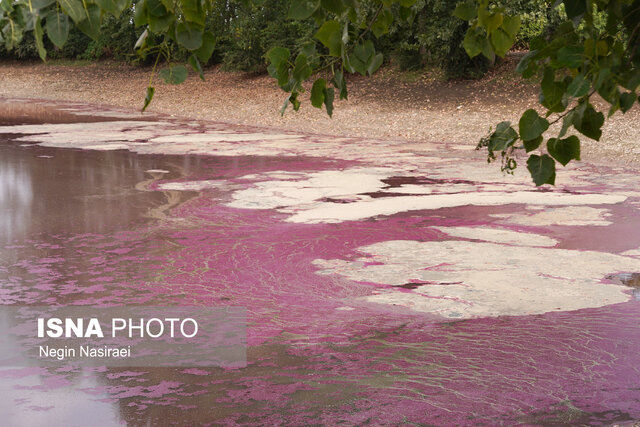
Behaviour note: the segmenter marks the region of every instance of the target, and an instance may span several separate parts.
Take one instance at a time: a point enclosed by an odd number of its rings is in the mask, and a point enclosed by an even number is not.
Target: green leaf
[[[311,90],[311,94],[310,99],[313,106],[317,108],[321,108],[324,102],[325,94],[324,92],[326,88],[326,81],[322,78],[318,78],[314,83]]]
[[[62,13],[50,12],[46,17],[46,27],[47,35],[54,45],[61,49],[66,42],[69,34],[69,24],[68,17]]]
[[[369,65],[373,62],[373,58],[375,54],[375,48],[373,42],[369,40],[363,44],[356,45],[350,58],[350,64],[354,70],[365,76],[367,72]]]
[[[520,16],[511,16],[505,15],[503,18],[502,29],[508,34],[510,38],[515,39],[520,29],[521,24],[521,20]]]
[[[366,42],[358,45],[353,49],[353,57],[365,65],[371,61],[371,57],[376,53],[376,49],[371,40],[367,40]]]
[[[167,14],[167,10],[160,0],[146,0],[146,5],[147,11],[150,17],[161,17]]]
[[[532,62],[533,58],[535,57],[538,52],[534,50],[532,50],[523,56],[521,60],[519,62],[516,68],[516,72],[520,74],[524,73],[529,67]]]
[[[166,83],[173,84],[179,84],[185,81],[187,77],[187,69],[182,65],[175,65],[177,66],[172,66],[162,69],[158,74]]]
[[[194,23],[204,27],[205,21],[206,16],[204,11],[202,7],[201,0],[181,0],[183,14],[186,21]]]
[[[346,7],[342,0],[321,0],[321,4],[324,9],[328,11],[337,15],[339,15],[346,10]]]
[[[471,27],[468,29],[462,44],[469,57],[473,58],[482,53],[483,47],[485,42],[485,38],[480,35],[476,30]]]
[[[580,121],[574,122],[574,126],[579,132],[588,137],[597,141],[599,140],[602,134],[601,128],[604,122],[604,116],[601,112],[597,112],[591,105],[588,104]]]
[[[348,5],[347,12],[347,16],[349,20],[353,23],[356,23],[358,20],[358,6],[355,0],[345,0],[345,1]]]
[[[516,36],[512,37],[500,28],[492,32],[490,38],[492,47],[495,54],[502,58],[504,57],[509,50],[513,44]]]
[[[13,5],[11,0],[0,0],[0,9],[5,11],[8,14],[12,13],[14,9]],[[2,31],[0,31],[0,36],[2,35]]]
[[[24,30],[23,26],[15,20],[9,18],[4,28],[0,33],[0,39],[2,36],[4,30],[6,39],[5,42],[5,46],[7,50],[11,50],[19,45],[23,38]],[[17,9],[20,10],[25,10],[23,9]]]
[[[95,4],[88,4],[84,14],[86,15],[85,19],[76,24],[79,29],[95,41],[97,41],[99,37],[100,33],[101,15],[101,11],[99,7]]]
[[[344,99],[346,100],[348,97],[346,82],[343,75],[342,70],[341,72],[340,70],[335,73],[333,78],[331,82],[337,90],[338,89],[340,95],[339,95],[341,100]]]
[[[344,69],[348,72],[351,73],[355,73],[356,71],[354,67],[352,65],[350,56],[348,55],[343,51],[342,57],[343,65]]]
[[[497,125],[496,130],[490,137],[489,142],[488,148],[490,152],[499,151],[504,151],[509,147],[513,145],[518,138],[517,132],[511,127],[511,123],[507,121],[503,121]]]
[[[296,58],[292,75],[294,79],[300,82],[307,80],[312,74],[312,70],[308,63],[306,55],[300,53]]]
[[[317,10],[320,5],[320,0],[291,0],[291,5],[289,9],[287,17],[290,19],[296,19],[300,20],[308,18]]]
[[[372,57],[367,65],[367,72],[369,76],[373,75],[380,67],[382,65],[383,61],[383,55],[382,53],[378,53]]]
[[[579,98],[584,96],[588,94],[590,86],[590,81],[586,79],[583,74],[578,74],[572,81],[569,85],[567,89],[567,93],[570,97]]]
[[[484,37],[483,41],[482,53],[490,62],[492,65],[495,61],[495,56],[496,56],[492,45],[489,39],[485,38]]]
[[[195,24],[191,23],[181,22],[176,27],[176,39],[179,44],[185,48],[191,51],[197,50],[202,46],[203,42],[203,28]]]
[[[290,99],[291,95],[289,95],[284,101],[284,102],[280,110],[281,117],[282,116],[283,116],[290,102]]]
[[[341,57],[342,53],[342,35],[340,22],[336,20],[330,20],[325,22],[315,34],[315,38],[319,40],[324,46],[328,48],[331,56],[337,57]]]
[[[129,5],[129,0],[95,0],[96,4],[103,10],[112,14],[117,18]]]
[[[609,118],[615,114],[619,109],[620,111],[620,102],[619,97],[620,99],[620,94],[618,93],[616,97],[615,101],[607,101],[610,102],[610,107],[607,114],[607,118]]]
[[[492,35],[491,34],[501,26],[503,21],[503,14],[501,13],[494,12],[484,16],[483,24],[488,34]]]
[[[176,1],[174,0],[160,0],[164,6],[169,12],[174,13],[175,13]]]
[[[630,109],[631,109],[637,97],[636,96],[633,92],[625,92],[620,95],[620,107],[623,113],[625,113]]]
[[[274,47],[267,52],[267,58],[269,59],[270,63],[277,67],[282,63],[286,63],[290,57],[290,52],[288,49],[280,47]]]
[[[202,68],[197,56],[193,53],[189,58],[188,62],[192,68],[199,76],[202,81],[206,81],[205,80]]]
[[[606,56],[609,51],[609,47],[608,43],[604,40],[599,40],[596,44],[596,52],[598,56]]]
[[[195,50],[194,52],[197,57],[202,63],[206,64],[211,57],[215,48],[216,42],[214,34],[210,31],[206,31],[203,35],[203,39],[201,47]]]
[[[286,91],[290,91],[290,88],[285,88],[288,86],[290,79],[290,75],[289,66],[287,62],[281,62],[276,68],[276,74],[278,81],[278,85]]]
[[[46,55],[47,53],[43,41],[43,36],[44,32],[41,25],[40,18],[36,17],[35,21],[34,34],[35,41],[37,50],[40,57],[44,62],[46,59]]]
[[[571,111],[563,118],[563,122],[561,130],[559,134],[559,138],[562,138],[573,124],[576,117],[577,117],[577,113],[575,111]]]
[[[294,111],[298,111],[300,107],[300,102],[298,99],[298,95],[299,95],[297,91],[293,91],[288,95],[283,104],[280,110],[281,115],[285,115],[284,114],[289,104],[293,105]]]
[[[289,100],[292,105],[294,109],[294,111],[298,111],[300,107],[301,104],[298,98],[299,93],[297,91],[293,91],[295,92],[292,92],[290,97]]]
[[[635,69],[637,70],[630,70],[628,74],[625,77],[624,83],[622,86],[627,89],[631,91],[633,91],[640,86],[640,69]]]
[[[543,78],[541,83],[542,95],[541,104],[551,111],[554,112],[561,112],[565,110],[565,105],[563,102],[563,98],[565,91],[564,83],[555,81],[555,71],[550,67],[546,67],[545,69]]]
[[[371,27],[371,30],[376,37],[378,38],[388,33],[390,25],[394,22],[394,17],[390,10],[383,9],[380,13],[375,21]]]
[[[159,17],[150,14],[147,16],[149,25],[148,29],[152,32],[156,34],[162,34],[168,31],[173,23],[174,23],[176,18],[173,14],[166,14]]]
[[[541,136],[549,127],[549,122],[544,118],[540,117],[538,113],[533,109],[528,109],[523,114],[519,122],[519,130],[521,139],[525,141],[534,140]]]
[[[414,8],[406,7],[401,7],[399,11],[399,15],[402,21],[406,22],[410,25],[412,24],[416,16],[416,11]]]
[[[85,17],[84,8],[82,2],[79,0],[58,0],[64,11],[76,24],[83,20]]]
[[[551,42],[552,47],[557,48],[568,43],[565,42],[569,39],[575,39],[575,29],[574,24],[570,21],[564,21],[554,29],[551,41],[552,40],[560,40],[563,42],[560,44]]]
[[[523,79],[530,79],[535,75],[537,71],[537,67],[532,63],[530,66],[521,73]]]
[[[55,2],[55,0],[31,0],[31,7],[34,9],[42,9],[47,7]]]
[[[146,2],[145,0],[140,0],[134,4],[134,25],[137,27],[147,24],[148,20]]]
[[[559,65],[564,66],[570,68],[578,68],[583,64],[585,59],[584,50],[584,46],[564,46],[558,50],[557,55],[557,61]]]
[[[616,84],[613,79],[609,80],[598,89],[598,94],[606,101],[614,107],[618,107],[620,92]]]
[[[324,100],[326,108],[327,113],[331,118],[333,113],[334,108],[333,105],[335,94],[334,89],[330,87],[329,88],[325,88],[324,93]]]
[[[540,186],[544,184],[548,184],[555,185],[555,161],[549,156],[545,154],[541,156],[535,155],[530,156],[527,162],[527,168],[529,171],[536,186]]]
[[[596,57],[597,57],[597,52],[596,43],[594,39],[592,38],[586,38],[584,41],[585,54],[588,58],[592,59]]]
[[[453,13],[454,16],[466,21],[474,20],[477,16],[477,6],[474,1],[470,0],[464,2],[458,3]]]
[[[596,81],[593,86],[598,90],[599,90],[602,85],[610,78],[611,74],[611,69],[609,68],[601,68],[598,72]]]
[[[525,150],[527,153],[532,151],[538,148],[542,142],[544,137],[540,136],[536,138],[531,140],[524,140],[523,143]]]
[[[565,139],[550,138],[547,144],[547,150],[552,157],[564,166],[565,166],[573,159],[580,160],[580,142],[577,136],[572,135]]]
[[[585,13],[587,9],[587,0],[564,0],[563,2],[565,7],[565,11],[567,15],[567,17],[575,22],[579,21]]]
[[[530,46],[530,51],[539,51],[547,47],[547,42],[544,36],[540,35],[535,37],[531,40],[529,44]]]
[[[311,58],[313,56],[317,53],[316,47],[316,43],[315,41],[311,41],[306,43],[300,48],[300,53],[306,54],[307,58]]]
[[[151,86],[150,85],[147,89],[143,107],[141,111],[144,112],[147,108],[151,102],[153,98],[155,92],[155,88]]]

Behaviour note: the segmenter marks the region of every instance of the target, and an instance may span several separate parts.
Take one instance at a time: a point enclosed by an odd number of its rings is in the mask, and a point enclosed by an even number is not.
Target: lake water
[[[472,258],[482,259],[482,252],[502,248],[502,243],[487,243],[470,254],[454,243],[458,238],[445,237],[452,227],[492,227],[498,220],[522,221],[512,232],[534,232],[558,240],[545,250],[546,242],[507,246],[507,263],[526,262],[528,254],[540,254],[540,271],[508,270],[505,280],[517,282],[517,277],[556,280],[542,268],[554,257],[597,259],[596,250],[621,264],[609,273],[640,271],[640,260],[632,255],[614,255],[640,247],[640,215],[633,199],[610,205],[588,205],[581,215],[597,215],[590,224],[524,224],[521,215],[541,221],[536,207],[526,212],[523,204],[465,205],[407,211],[343,221],[296,221],[300,211],[310,218],[317,204],[349,205],[354,197],[380,199],[380,194],[369,190],[349,196],[329,193],[319,184],[326,171],[343,171],[358,165],[356,161],[328,156],[224,155],[168,155],[37,146],[38,134],[0,130],[0,300],[3,305],[124,305],[245,306],[248,313],[248,363],[243,369],[0,367],[1,411],[4,425],[276,425],[397,424],[446,425],[607,425],[640,419],[640,301],[632,297],[633,288],[616,292],[614,304],[518,314],[530,304],[516,291],[509,291],[512,314],[472,314],[483,298],[472,304],[468,316],[458,305],[433,312],[420,311],[403,297],[415,298],[421,286],[472,286],[465,270],[441,269],[448,260],[431,267],[414,266],[442,247],[457,255],[456,262],[480,269]],[[122,118],[79,113],[83,107],[62,107],[44,103],[25,103],[14,100],[2,103],[0,124],[4,126],[116,121]],[[387,179],[389,197],[403,196],[407,186],[445,185],[439,181]],[[276,202],[259,198],[293,176],[310,183],[278,191]],[[315,185],[313,199],[286,208],[285,200]],[[247,209],[249,203],[272,203],[272,208]],[[438,281],[427,274],[435,270],[449,278]],[[477,186],[477,180],[470,180],[446,185]],[[456,301],[454,297],[424,294],[433,299]],[[602,286],[620,286],[602,275]],[[476,236],[463,241],[469,244],[485,239]],[[365,267],[390,266],[370,272]],[[488,280],[498,277],[482,269]]]

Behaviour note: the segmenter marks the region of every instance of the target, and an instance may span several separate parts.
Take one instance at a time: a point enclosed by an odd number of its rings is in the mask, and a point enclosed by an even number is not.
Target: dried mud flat
[[[412,73],[401,74],[385,68],[372,78],[351,77],[349,101],[338,101],[333,120],[306,102],[299,113],[289,110],[282,118],[278,111],[285,96],[268,75],[223,72],[218,68],[207,69],[205,83],[192,75],[184,85],[170,86],[156,81],[156,97],[149,111],[167,113],[182,117],[238,124],[265,126],[282,130],[354,137],[366,137],[408,141],[418,151],[422,142],[446,142],[474,147],[479,138],[485,135],[489,127],[503,120],[517,122],[520,112],[537,105],[536,87],[520,79],[512,72],[517,60],[512,57],[481,80],[471,81],[444,82],[436,78]],[[0,97],[18,97],[78,101],[136,109],[141,106],[150,71],[110,62],[101,62],[88,65],[0,62]],[[640,108],[636,107],[624,116],[619,112],[605,123],[602,141],[598,142],[583,138],[583,160],[595,163],[640,167]]]

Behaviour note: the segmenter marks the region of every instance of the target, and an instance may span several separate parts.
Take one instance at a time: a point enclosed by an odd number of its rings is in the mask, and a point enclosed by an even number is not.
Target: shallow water
[[[390,241],[436,243],[449,240],[437,227],[490,226],[500,220],[490,215],[520,215],[525,211],[522,205],[470,206],[414,211],[338,223],[289,223],[287,209],[245,209],[228,206],[240,191],[254,185],[248,174],[308,174],[351,167],[352,161],[322,157],[216,156],[168,156],[26,145],[11,134],[0,145],[0,300],[2,304],[47,305],[234,305],[248,307],[248,366],[240,369],[86,369],[0,368],[0,388],[5,394],[0,410],[9,425],[83,425],[89,415],[103,424],[156,425],[239,424],[268,425],[403,424],[463,425],[530,424],[608,424],[640,419],[640,302],[630,297],[626,302],[576,310],[455,320],[413,310],[408,306],[370,303],[366,298],[392,291],[412,293],[426,282],[413,278],[396,287],[356,278],[363,267],[392,262],[385,253],[362,249]],[[608,207],[612,224],[606,227],[549,225],[525,228],[558,239],[557,248],[612,252],[640,248],[640,216],[633,204],[621,203]],[[87,116],[60,115],[50,105],[31,112],[38,117],[24,123],[83,122]],[[403,184],[442,185],[441,180],[399,177],[387,180],[391,193]],[[178,190],[186,182],[207,182],[207,188],[199,192]],[[322,201],[343,205],[352,199],[330,197]],[[392,275],[407,275],[402,261]],[[29,107],[20,104],[20,116],[29,116]],[[455,271],[444,285],[456,285]],[[466,179],[452,184],[476,185]],[[416,261],[409,252],[405,264]],[[635,259],[624,257],[625,266]]]

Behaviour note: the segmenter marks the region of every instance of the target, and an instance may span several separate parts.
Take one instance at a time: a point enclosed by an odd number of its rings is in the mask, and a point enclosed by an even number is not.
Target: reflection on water
[[[33,197],[33,191],[30,174],[23,165],[8,161],[4,155],[0,155],[0,244],[6,243],[12,240],[19,235],[24,235],[26,227],[26,223],[30,220]]]
[[[167,249],[150,241],[114,237],[119,233],[127,233],[154,219],[162,218],[166,210],[194,197],[197,193],[172,191],[150,191],[147,186],[158,177],[178,178],[201,168],[201,157],[141,156],[124,152],[101,152],[77,150],[60,150],[0,143],[0,261],[0,304],[62,304],[135,303],[137,293],[132,284],[152,280],[156,258]],[[116,282],[127,289],[115,292]],[[149,170],[164,170],[170,173],[148,173]]]
[[[23,371],[13,370],[0,371],[0,394],[5,397],[0,400],[0,414],[2,414],[2,425],[11,427],[34,426],[75,426],[79,427],[87,425],[103,426],[128,425],[121,418],[117,407],[105,400],[108,394],[94,394],[90,404],[86,404],[78,399],[75,391],[64,386],[74,382],[79,388],[90,388],[95,387],[94,372],[89,371],[79,372],[76,378],[63,379],[57,378],[58,384],[52,384],[56,379],[48,375],[45,370],[39,371],[35,370],[29,374]]]
[[[174,177],[182,172],[179,167],[171,164],[171,160],[161,161],[157,158],[141,157],[115,152],[91,152],[76,150],[52,150],[35,146],[23,147],[0,144],[0,246],[18,239],[26,239],[42,232],[59,233],[107,232],[125,228],[144,217],[149,209],[166,203],[166,195],[156,192],[147,192],[136,189],[135,184],[152,177],[144,171],[163,167],[172,169]]]

